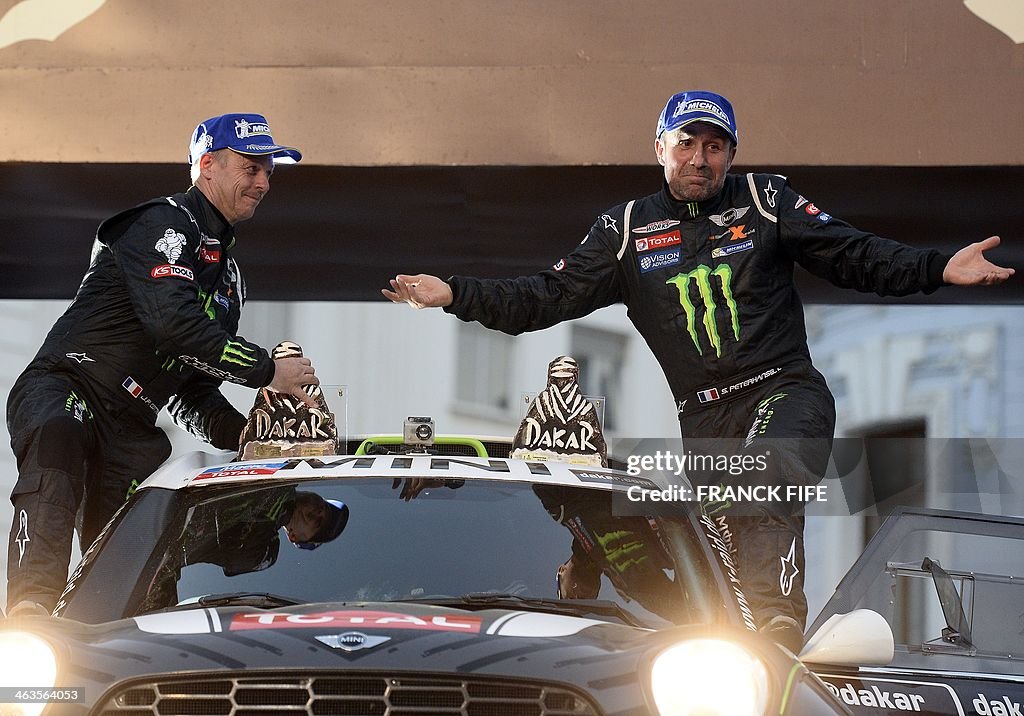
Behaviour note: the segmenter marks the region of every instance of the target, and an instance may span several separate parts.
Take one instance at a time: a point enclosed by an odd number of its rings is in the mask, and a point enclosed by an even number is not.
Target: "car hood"
[[[392,675],[424,673],[491,676],[568,684],[592,693],[595,687],[621,693],[601,694],[598,701],[630,708],[642,705],[642,665],[650,651],[664,641],[666,634],[616,623],[545,612],[499,609],[471,610],[418,603],[347,603],[310,604],[270,610],[248,607],[199,608],[157,613],[94,626],[57,618],[40,624],[38,631],[58,648],[60,684],[82,686],[91,697],[133,682],[216,672],[226,674],[269,672],[301,674],[353,671]]]

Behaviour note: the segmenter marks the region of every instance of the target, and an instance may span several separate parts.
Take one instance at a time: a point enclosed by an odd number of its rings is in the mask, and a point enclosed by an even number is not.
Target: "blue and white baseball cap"
[[[204,121],[197,126],[190,141],[188,160],[190,167],[205,153],[227,148],[242,154],[257,156],[272,156],[275,164],[284,163],[298,163],[303,155],[296,148],[277,144],[271,135],[270,127],[265,117],[259,114],[224,114]]]
[[[725,97],[709,91],[685,91],[673,95],[668,101],[659,118],[656,134],[656,138],[660,138],[663,132],[673,130],[695,122],[708,122],[724,129],[734,144],[738,144],[738,132],[733,107]]]

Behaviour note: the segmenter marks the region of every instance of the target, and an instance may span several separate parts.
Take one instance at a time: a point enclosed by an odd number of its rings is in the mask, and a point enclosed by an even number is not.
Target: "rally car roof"
[[[625,471],[548,461],[526,461],[517,459],[427,455],[367,455],[272,458],[235,462],[231,453],[213,453],[197,451],[184,455],[160,468],[141,485],[139,489],[160,488],[173,490],[230,484],[264,482],[268,480],[297,480],[351,478],[380,478],[403,479],[415,477],[432,477],[440,479],[480,479],[594,487],[622,491],[636,485],[645,489],[659,489],[658,485],[646,477],[630,475]]]

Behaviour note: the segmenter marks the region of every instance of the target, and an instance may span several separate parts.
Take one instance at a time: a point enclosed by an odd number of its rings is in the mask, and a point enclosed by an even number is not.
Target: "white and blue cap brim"
[[[250,144],[246,144],[242,146],[230,146],[226,147],[240,154],[255,156],[265,156],[270,155],[273,159],[275,164],[291,164],[298,163],[303,158],[301,153],[297,148],[273,144],[264,145]]]

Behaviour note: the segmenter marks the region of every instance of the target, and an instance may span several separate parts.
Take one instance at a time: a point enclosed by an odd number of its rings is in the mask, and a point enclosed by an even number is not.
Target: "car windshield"
[[[95,620],[189,606],[208,606],[248,600],[251,605],[273,607],[295,602],[364,602],[470,600],[482,606],[529,608],[529,600],[557,600],[559,567],[572,558],[571,570],[562,572],[564,602],[581,614],[606,616],[621,608],[620,619],[652,627],[693,622],[714,598],[701,590],[715,588],[681,576],[698,570],[704,553],[685,512],[676,517],[615,516],[611,491],[487,480],[403,481],[377,478],[328,480],[153,492],[163,494],[163,526],[148,545],[143,536],[153,521],[145,509],[124,510],[95,555],[89,555],[79,581],[89,581],[91,562],[115,560],[118,551],[130,549],[139,565],[140,583],[125,600],[122,614],[95,614]],[[89,599],[94,592],[84,588],[69,599]]]

